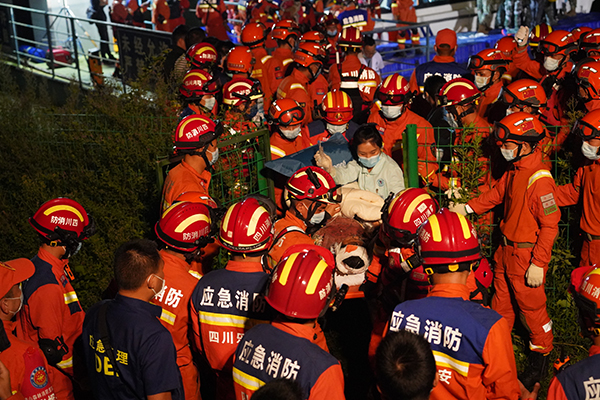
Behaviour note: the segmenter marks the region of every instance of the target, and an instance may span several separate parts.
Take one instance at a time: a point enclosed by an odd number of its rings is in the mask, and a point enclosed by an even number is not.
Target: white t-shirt
[[[362,53],[359,53],[358,57],[359,57],[361,63],[366,66],[371,68],[376,71],[379,75],[381,75],[381,71],[385,65],[383,61],[382,57],[380,53],[376,51],[372,58],[370,59],[366,59]]]

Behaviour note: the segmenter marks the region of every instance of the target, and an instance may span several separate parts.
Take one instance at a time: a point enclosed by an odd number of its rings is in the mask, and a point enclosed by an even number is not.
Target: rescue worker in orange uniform
[[[402,138],[408,124],[417,124],[418,160],[418,172],[423,182],[430,182],[431,177],[435,175],[437,168],[434,131],[430,123],[407,108],[411,97],[408,81],[403,77],[396,73],[387,77],[377,91],[375,95],[377,99],[376,103],[372,106],[368,122],[376,124],[377,128],[382,135],[384,143],[384,152],[396,160],[402,160],[401,152],[394,151],[397,143],[401,145]],[[402,161],[398,164],[403,166]]]
[[[454,204],[449,208],[465,216],[471,212],[481,214],[504,202],[504,216],[500,224],[502,235],[501,244],[494,255],[495,267],[494,285],[495,291],[491,307],[505,317],[512,328],[516,313],[520,315],[530,333],[528,365],[519,378],[528,391],[545,377],[547,356],[553,347],[552,323],[546,311],[546,296],[544,288],[544,281],[554,242],[558,233],[558,224],[561,215],[555,200],[556,187],[552,175],[542,163],[542,152],[538,145],[545,135],[545,128],[537,117],[523,112],[518,112],[509,115],[496,124],[495,137],[501,144],[502,155],[511,164],[509,169],[489,191],[465,204]]]
[[[352,121],[353,111],[352,102],[349,96],[343,90],[334,89],[326,95],[321,105],[321,115],[324,117],[315,120],[303,128],[303,132],[307,137],[311,145],[314,145],[321,141],[326,141],[334,134],[339,133],[343,135],[349,143],[353,137],[355,131],[358,129],[359,125]]]
[[[182,83],[179,88],[180,97],[183,108],[179,114],[180,120],[192,115],[199,115],[214,119],[218,109],[218,105],[215,97],[220,89],[217,80],[208,72],[198,69],[191,69],[185,76]]]
[[[498,40],[494,46],[494,49],[501,50],[503,55],[508,64],[502,78],[504,85],[509,84],[517,79],[520,70],[514,65],[513,60],[513,54],[517,49],[517,44],[515,39],[511,36],[504,36]]]
[[[556,193],[556,202],[561,207],[582,203],[582,213],[580,221],[581,234],[583,241],[581,252],[580,266],[600,265],[600,228],[599,219],[600,201],[595,187],[600,171],[600,157],[599,153],[600,143],[600,108],[590,112],[577,122],[573,129],[573,133],[581,137],[583,141],[581,150],[587,161],[585,165],[578,168],[572,183],[564,185],[558,187]]]
[[[271,324],[260,324],[247,331],[237,346],[233,371],[236,400],[249,399],[255,391],[265,384],[277,378],[292,379],[300,385],[306,399],[311,400],[323,399],[334,400],[344,400],[344,377],[339,361],[323,349],[312,343],[317,319],[327,308],[333,294],[333,257],[330,251],[315,245],[304,247],[295,245],[282,261],[277,265],[266,290],[265,301],[278,312]]]
[[[315,107],[323,99],[318,99],[318,95],[311,93],[310,86],[319,76],[322,72],[325,56],[324,51],[319,44],[311,42],[305,42],[300,44],[293,56],[294,60],[293,69],[290,75],[285,78],[280,84],[277,90],[276,99],[293,99],[298,102],[304,110],[305,114],[303,125],[313,122]]]
[[[337,43],[338,38],[341,31],[341,26],[338,19],[331,13],[321,16],[320,26],[326,37],[327,43],[325,47],[325,50],[328,55],[328,60],[324,67],[324,71],[329,74],[330,67],[340,60],[341,62],[339,50]]]
[[[579,89],[579,97],[584,104],[587,111],[595,110],[600,108],[600,56],[595,59],[597,60],[591,59],[588,61],[582,61],[578,66],[576,72],[576,78]]]
[[[256,61],[249,47],[245,46],[235,46],[229,51],[224,60],[224,69],[228,76],[232,78],[250,78]]]
[[[269,322],[271,315],[270,309],[266,305],[263,295],[269,276],[265,273],[266,253],[273,241],[273,226],[272,215],[257,198],[250,197],[231,206],[223,218],[219,233],[219,244],[232,255],[224,269],[215,270],[205,275],[196,286],[190,303],[195,346],[202,353],[217,376],[216,399],[235,399],[232,376],[233,358],[237,346],[246,331],[256,324]],[[275,212],[272,202],[270,208]]]
[[[275,23],[271,31],[270,37],[277,41],[277,48],[271,54],[271,56],[281,62],[284,68],[284,76],[288,67],[293,61],[293,55],[294,57],[293,49],[295,49],[300,35],[300,30],[296,22],[289,20],[283,20]]]
[[[263,120],[264,114],[262,107],[263,92],[262,93],[259,81],[255,80],[240,78],[234,78],[225,85],[223,89],[223,103],[226,108],[224,122],[225,132],[232,135],[249,133],[258,127],[257,123]]]
[[[209,118],[198,115],[192,115],[181,120],[175,132],[174,145],[177,155],[184,155],[181,163],[169,171],[164,183],[161,206],[161,213],[168,209],[181,194],[188,192],[198,192],[208,195],[208,189],[211,177],[209,168],[217,162],[219,155],[217,140],[224,130],[220,121],[214,121]]]
[[[438,376],[438,383],[431,392],[430,399],[520,399],[521,395],[509,326],[506,319],[495,311],[469,301],[469,289],[466,284],[470,271],[477,266],[481,256],[477,233],[472,223],[463,216],[442,208],[438,213],[431,215],[418,230],[417,249],[426,272],[430,277],[433,287],[426,298],[401,303],[396,306],[390,319],[389,331],[394,332],[404,330],[421,335],[429,342],[435,357]]]
[[[481,92],[481,96],[479,102],[478,115],[484,118],[487,118],[488,113],[492,112],[493,105],[498,99],[501,90],[503,86],[502,77],[507,70],[508,62],[505,58],[501,50],[490,49],[486,49],[470,57],[467,67],[472,71],[475,77],[475,84]]]
[[[0,341],[0,362],[4,363],[11,377],[10,390],[15,394],[19,393],[28,398],[34,398],[42,400],[49,400],[54,399],[54,390],[49,378],[48,371],[49,367],[43,353],[38,346],[33,343],[19,339],[13,333],[15,327],[14,316],[19,313],[23,305],[23,294],[21,290],[21,283],[31,277],[35,271],[35,267],[30,260],[22,258],[0,263],[0,317],[2,321],[3,340]]]
[[[284,217],[275,222],[274,228],[275,240],[269,252],[269,265],[274,266],[281,260],[284,253],[289,247],[295,244],[305,245],[314,243],[309,234],[317,230],[324,225],[329,217],[336,214],[341,209],[339,205],[341,198],[337,191],[337,187],[332,177],[321,167],[303,167],[295,173],[287,182],[285,188],[285,201],[286,209]]]
[[[23,309],[17,316],[17,337],[30,342],[38,343],[48,362],[50,378],[57,400],[74,399],[72,379],[77,380],[77,372],[73,368],[73,354],[75,343],[80,340],[85,314],[78,300],[77,295],[70,282],[74,277],[69,266],[69,259],[78,252],[83,241],[95,234],[95,224],[84,208],[76,201],[66,198],[56,198],[43,204],[28,221],[39,235],[41,245],[36,256],[31,259],[35,267],[35,274],[22,285],[24,301]]]
[[[313,82],[309,84],[309,90],[315,109],[320,106],[325,96],[329,90],[329,83],[324,74],[324,66],[322,71]],[[321,32],[315,31],[310,31],[303,34],[300,38],[300,44],[307,42],[316,44],[321,47],[323,56],[322,63],[325,66],[327,59],[327,53],[326,51],[327,41],[325,37]]]
[[[265,48],[265,42],[268,34],[265,26],[262,23],[256,22],[245,24],[242,30],[241,35],[241,41],[244,45],[249,47],[256,61],[252,73],[251,77],[260,81],[264,97],[264,110],[268,110],[278,87],[281,81],[284,77],[284,68],[282,62],[268,54]]]
[[[338,45],[345,55],[343,62],[338,62],[330,68],[329,79],[331,89],[340,89],[346,92],[351,98],[354,110],[353,120],[360,125],[367,121],[369,109],[373,101],[376,89],[382,81],[379,75],[372,69],[362,64],[358,56],[362,49],[363,42],[361,33],[356,27],[349,27],[343,29],[338,41]]]
[[[391,11],[397,21],[416,23],[417,22],[416,9],[415,11],[413,0],[395,0],[391,5]],[[412,48],[420,45],[420,36],[417,28],[394,31],[389,31],[389,41],[392,42],[396,41],[400,50],[405,49],[407,40],[410,39]],[[397,24],[396,27],[402,27],[407,26],[404,24]],[[417,49],[416,53],[418,55],[422,54],[421,50]]]
[[[582,35],[579,41],[579,45],[581,50],[585,51],[588,57],[593,57],[600,56],[600,28],[596,28],[588,32],[584,35]]]
[[[171,32],[179,25],[185,24],[184,12],[191,6],[188,0],[173,0],[169,1],[165,0],[154,0],[152,3],[152,22],[154,25],[156,30],[160,31]]]
[[[199,0],[196,6],[196,16],[200,21],[202,25],[206,27],[207,36],[216,38],[222,41],[229,41],[229,35],[228,37],[229,28],[227,24],[227,13],[225,4],[223,0]]]
[[[158,293],[150,302],[163,308],[160,319],[163,326],[171,333],[177,354],[177,364],[181,374],[185,398],[189,400],[200,398],[200,382],[197,367],[193,361],[188,334],[188,326],[191,322],[188,306],[193,292],[201,276],[189,267],[192,261],[199,261],[201,249],[212,240],[211,236],[212,230],[211,212],[205,204],[179,201],[169,207],[162,215],[160,220],[155,224],[155,232],[163,247],[159,252],[164,263],[164,290]]]

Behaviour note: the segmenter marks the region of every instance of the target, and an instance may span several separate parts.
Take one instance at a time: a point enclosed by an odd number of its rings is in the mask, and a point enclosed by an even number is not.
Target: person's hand
[[[460,204],[452,202],[449,203],[448,209],[452,212],[454,212],[461,215],[466,216],[468,215],[467,204]]]
[[[327,171],[329,174],[333,176],[332,170],[333,172],[334,168],[333,170],[332,158],[327,155],[326,155],[322,149],[320,142],[319,144],[319,149],[316,153],[314,157],[316,164],[320,167]]]
[[[521,391],[521,395],[520,400],[537,400],[538,394],[539,391],[541,386],[539,382],[535,384],[533,389],[530,393],[521,382],[519,379],[519,386]]]
[[[450,178],[449,183],[449,189],[443,193],[449,198],[447,199],[460,199],[462,196],[460,192],[460,182],[458,178]]]
[[[527,46],[530,30],[529,28],[525,26],[521,26],[517,32],[514,37],[519,47],[523,47]]]
[[[0,400],[4,400],[9,398],[12,394],[11,386],[10,375],[8,368],[0,361]]]
[[[528,286],[535,288],[540,286],[543,284],[544,274],[544,269],[535,265],[535,264],[531,263],[525,275],[527,282]]]

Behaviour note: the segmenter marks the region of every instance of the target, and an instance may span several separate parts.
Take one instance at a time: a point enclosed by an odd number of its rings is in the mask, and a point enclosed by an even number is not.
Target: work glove
[[[531,263],[525,275],[527,282],[528,286],[535,288],[540,286],[543,284],[544,276],[544,269],[535,265],[535,264]]]
[[[447,199],[459,199],[463,196],[460,193],[460,182],[458,178],[450,178],[449,183],[449,189],[443,193],[449,198]]]
[[[449,203],[448,209],[451,211],[461,215],[466,216],[470,213],[474,212],[473,211],[469,205],[465,204],[460,204],[452,202]]]
[[[317,165],[318,166],[322,168],[326,171],[333,177],[335,176],[335,169],[333,168],[332,159],[322,151],[317,151],[314,157],[315,161]]]
[[[372,222],[377,221],[381,219],[381,210],[384,204],[384,200],[379,196],[373,193],[367,191],[345,187],[339,189],[342,195],[341,210],[343,215],[350,218],[357,216],[362,220]]]
[[[529,28],[525,26],[521,26],[517,32],[514,37],[519,47],[523,47],[527,46],[530,30]]]

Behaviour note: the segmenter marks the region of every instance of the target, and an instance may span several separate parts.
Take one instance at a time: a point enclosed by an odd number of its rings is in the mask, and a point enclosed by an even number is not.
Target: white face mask
[[[583,155],[587,158],[594,161],[600,159],[600,155],[598,153],[599,147],[597,146],[591,146],[588,141],[583,141],[581,149]]]
[[[458,128],[459,126],[456,120],[456,119],[452,113],[448,112],[446,108],[444,108],[443,111],[443,116],[445,120],[449,125],[452,128]]]
[[[314,214],[310,220],[310,224],[315,225],[315,226],[321,224],[325,218],[325,211],[322,211],[322,212]]]
[[[507,149],[501,148],[501,152],[506,161],[511,161],[516,157],[515,154],[516,149],[511,150]]]
[[[207,152],[207,153],[212,155],[210,160],[210,164],[211,166],[215,164],[218,160],[219,156],[219,149],[217,148],[214,153],[213,151],[212,153],[208,151]]]
[[[347,129],[347,124],[339,125],[335,125],[328,123],[326,123],[326,130],[332,134],[340,133],[344,133]]]
[[[301,127],[299,124],[297,127],[290,130],[284,130],[284,129],[280,127],[280,130],[284,137],[288,139],[289,140],[293,140],[298,137],[301,131]]]
[[[506,116],[513,114],[515,111],[514,111],[510,108],[508,108],[506,112]]]
[[[402,113],[404,108],[403,105],[394,106],[388,105],[382,105],[381,110],[385,118],[390,119],[395,119],[399,117]]]
[[[204,107],[211,112],[214,107],[216,102],[216,98],[214,97],[210,97],[212,98],[204,99],[203,99],[201,103],[203,107]]]
[[[559,68],[560,61],[553,58],[547,56],[544,60],[544,64],[543,65],[546,70],[552,72],[550,71],[554,71]]]
[[[160,290],[157,293],[154,288],[150,289],[154,292],[154,298],[157,298],[162,301],[162,298],[164,294],[166,287],[165,283],[165,279],[161,278],[155,274],[150,275],[153,276],[162,281],[162,285]]]
[[[333,37],[337,35],[338,33],[337,29],[332,29],[334,30],[327,30],[327,34],[328,36]]]
[[[13,314],[13,315],[19,312],[21,309],[23,305],[24,301],[24,295],[22,291],[21,292],[20,297],[12,298],[4,298],[7,300],[13,300],[20,299],[20,304],[16,311],[9,311],[9,313]]]
[[[478,89],[481,89],[486,86],[489,82],[491,77],[477,76],[475,76],[475,83]]]

